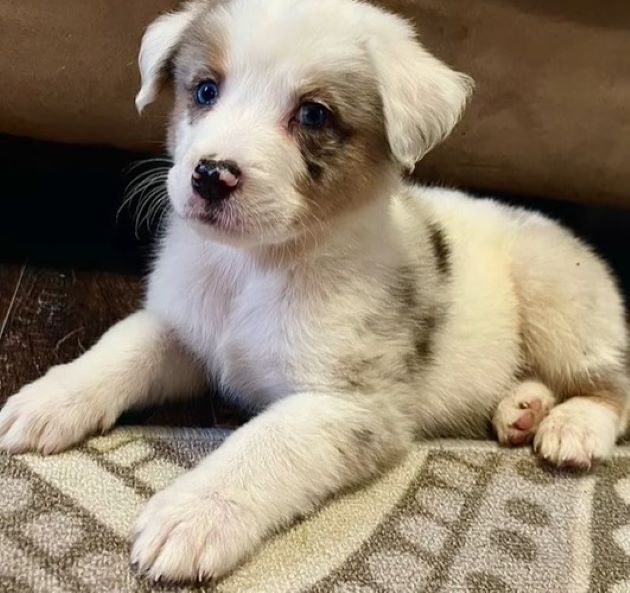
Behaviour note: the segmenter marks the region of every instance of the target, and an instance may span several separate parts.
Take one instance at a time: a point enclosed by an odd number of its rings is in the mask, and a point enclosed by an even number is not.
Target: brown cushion
[[[413,18],[427,47],[454,66],[474,76],[478,87],[466,116],[449,140],[419,165],[418,176],[425,179],[489,190],[593,201],[630,204],[630,3],[625,0],[594,1],[549,0],[385,0],[381,3]],[[157,13],[179,5],[175,0],[130,0],[122,3],[109,0],[67,0],[61,4],[33,0],[11,0],[0,4],[0,132],[58,141],[112,145],[126,148],[160,150],[168,102],[165,97],[140,119],[134,111],[133,97],[137,89],[136,53],[143,29]]]
[[[125,148],[149,148],[158,151],[164,123],[158,110],[153,110],[140,119],[135,111],[133,100],[138,84],[136,58],[143,29],[159,12],[178,6],[176,0],[130,0],[122,2],[107,0],[65,0],[61,2],[42,2],[38,0],[11,0],[0,4],[0,71],[3,75],[0,87],[0,132],[56,141],[112,145]]]

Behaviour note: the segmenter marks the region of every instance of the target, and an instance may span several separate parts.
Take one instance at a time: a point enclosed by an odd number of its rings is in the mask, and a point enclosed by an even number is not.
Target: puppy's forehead
[[[320,10],[317,5],[307,1],[300,10],[296,8],[282,13],[269,14],[262,8],[258,19],[256,13],[247,15],[249,23],[242,22],[237,13],[234,14],[232,51],[236,57],[250,59],[256,56],[274,63],[278,63],[291,58],[303,62],[318,62],[323,64],[334,59],[359,55],[359,31],[354,30],[345,23],[335,18],[332,13]]]
[[[267,0],[263,2],[256,0],[235,0],[207,10],[193,23],[187,44],[188,63],[192,60],[206,61],[215,68],[220,64],[225,76],[254,72],[271,76],[285,76],[285,82],[308,81],[328,72],[338,74],[344,70],[351,71],[365,63],[364,40],[359,29],[346,19],[340,17],[338,10],[325,9],[330,3],[325,0],[316,1],[310,0]],[[346,6],[343,2],[334,6]]]

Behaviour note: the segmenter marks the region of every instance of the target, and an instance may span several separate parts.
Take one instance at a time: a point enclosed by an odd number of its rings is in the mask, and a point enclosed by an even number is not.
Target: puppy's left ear
[[[160,15],[146,30],[142,39],[138,60],[138,64],[141,76],[141,87],[135,99],[136,107],[139,113],[156,98],[164,81],[168,68],[183,35],[197,13],[195,3],[188,3],[181,11]]]
[[[409,172],[422,157],[449,134],[460,118],[474,85],[473,80],[466,75],[454,71],[423,48],[416,38],[413,28],[406,21],[388,14],[393,35],[388,40],[378,34],[368,41],[369,52],[376,71],[381,90],[387,135],[392,154]]]

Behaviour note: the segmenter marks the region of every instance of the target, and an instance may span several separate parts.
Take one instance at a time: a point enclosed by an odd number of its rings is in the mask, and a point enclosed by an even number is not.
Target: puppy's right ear
[[[136,109],[141,113],[146,106],[155,100],[168,70],[168,66],[174,55],[182,36],[196,15],[195,5],[191,3],[180,11],[166,14],[159,17],[148,27],[143,36],[138,59],[138,63],[141,76],[141,87],[135,99]]]

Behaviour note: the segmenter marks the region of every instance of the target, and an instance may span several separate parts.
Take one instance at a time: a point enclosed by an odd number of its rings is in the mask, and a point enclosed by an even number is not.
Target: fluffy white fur
[[[132,560],[152,578],[191,579],[222,576],[247,557],[266,536],[319,505],[331,494],[365,481],[403,456],[415,437],[483,434],[492,417],[501,441],[518,444],[532,440],[539,453],[553,463],[585,466],[609,456],[625,421],[627,340],[621,297],[606,267],[592,251],[568,232],[542,216],[448,190],[406,186],[398,175],[449,133],[459,117],[472,85],[423,50],[404,21],[354,0],[237,0],[188,4],[181,12],[158,19],[146,32],[141,52],[142,88],[136,102],[141,109],[154,98],[166,65],[174,60],[178,102],[170,129],[173,164],[168,185],[173,213],[151,275],[144,309],[115,326],[82,358],[54,369],[10,399],[0,414],[0,446],[12,451],[39,450],[48,454],[69,447],[95,431],[109,429],[125,408],[196,394],[212,383],[261,414],[233,434],[220,449],[149,502],[136,524]],[[336,170],[342,204],[308,180],[309,200],[302,189],[308,171],[289,122],[302,80],[317,81],[322,72],[358,73],[379,90],[388,151],[376,172],[366,166],[349,181],[343,176],[348,160]],[[209,154],[236,160],[244,171],[244,185],[213,224],[199,218],[204,206],[189,188],[194,163]],[[179,44],[191,37],[188,28],[207,26],[221,31],[223,91],[216,107],[190,115],[186,76],[195,77],[194,43],[204,46],[203,28],[196,30],[192,49]]]

